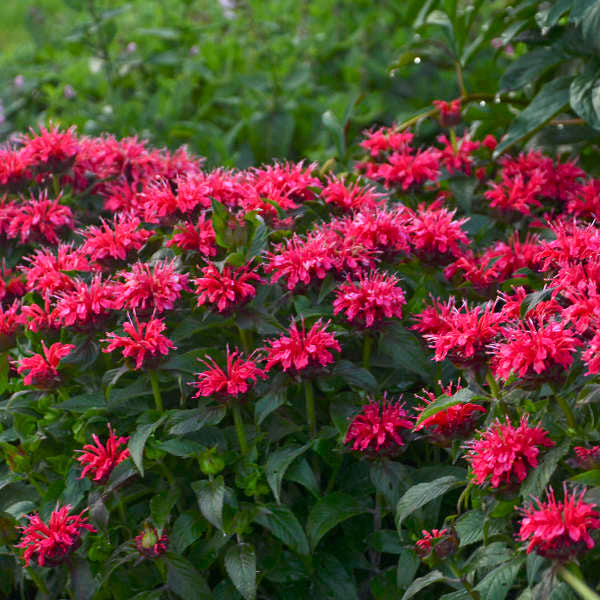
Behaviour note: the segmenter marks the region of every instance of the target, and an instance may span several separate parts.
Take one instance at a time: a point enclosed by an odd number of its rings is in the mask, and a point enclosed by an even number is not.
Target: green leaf
[[[375,391],[377,388],[377,381],[373,375],[366,369],[358,367],[351,362],[346,360],[341,360],[336,362],[332,372],[333,375],[341,377],[348,385],[369,391]]]
[[[511,146],[549,121],[569,103],[569,87],[573,77],[561,77],[550,81],[544,85],[526,108],[518,115],[509,128],[506,134],[494,152],[494,156],[497,157]]]
[[[149,437],[162,423],[166,419],[166,415],[163,415],[157,422],[144,425],[138,428],[131,437],[128,446],[131,457],[141,476],[144,477],[143,455],[146,442]]]
[[[592,76],[585,74],[574,78],[570,87],[570,102],[571,106],[577,115],[585,120],[585,122],[595,129],[600,130],[600,78],[595,74]]]
[[[75,555],[70,559],[71,565],[70,570],[74,597],[78,600],[90,600],[94,595],[97,589],[97,584],[92,574],[88,561]]]
[[[281,389],[276,391],[269,393],[258,400],[255,404],[255,423],[259,425],[272,413],[286,402],[286,389]]]
[[[600,31],[600,3],[594,2],[585,13],[584,17],[582,20],[581,29],[586,48],[595,50],[596,52],[600,51],[600,40],[598,34]]]
[[[225,486],[223,476],[219,476],[211,481],[206,480],[193,482],[191,486],[196,495],[199,507],[204,517],[214,526],[223,531],[222,515],[225,492]]]
[[[522,319],[541,302],[549,299],[556,288],[554,287],[546,287],[542,289],[526,295],[521,304],[520,311],[520,315]]]
[[[169,537],[173,548],[178,553],[182,553],[192,544],[200,538],[204,529],[203,524],[196,512],[194,513],[183,513],[176,519]]]
[[[181,494],[179,487],[178,488],[166,490],[154,496],[150,502],[151,516],[157,529],[162,529],[167,524],[171,510],[175,506]]]
[[[464,481],[460,480],[454,476],[446,476],[433,481],[418,484],[409,488],[399,501],[396,508],[396,526],[399,531],[405,518],[423,506],[451,490],[465,485]]]
[[[417,426],[430,417],[447,409],[448,408],[457,404],[468,403],[477,395],[468,388],[462,388],[456,392],[453,396],[449,397],[444,395],[440,396],[428,405],[426,409],[422,411],[416,423]]]
[[[424,576],[416,579],[413,582],[408,588],[402,597],[402,600],[408,600],[414,597],[418,592],[432,584],[445,580],[445,576],[438,570],[433,570]]]
[[[324,535],[334,527],[340,523],[350,518],[364,513],[368,511],[368,507],[362,502],[355,497],[341,492],[334,492],[324,497],[315,504],[309,514],[306,527],[311,547],[314,550]]]
[[[545,27],[551,27],[555,25],[563,14],[572,7],[573,0],[558,0],[547,13],[545,20],[542,25]]]
[[[312,444],[308,443],[303,446],[291,445],[275,451],[268,457],[265,469],[265,473],[267,481],[275,497],[277,504],[280,504],[281,485],[286,471],[293,461],[305,452]]]
[[[256,556],[253,546],[247,543],[242,543],[231,547],[226,554],[224,560],[225,568],[235,587],[246,600],[253,600],[256,596]]]
[[[86,410],[95,409],[106,408],[106,403],[104,393],[101,391],[95,392],[87,393],[74,396],[63,402],[56,405],[57,408],[77,413],[82,413],[88,411]]]
[[[580,484],[587,486],[600,486],[600,469],[593,469],[575,475],[570,477],[570,481],[573,481]]]
[[[539,48],[534,50],[527,52],[510,64],[502,76],[500,83],[500,90],[506,90],[518,89],[535,81],[549,68],[565,59],[556,49]]]
[[[220,202],[212,198],[212,223],[216,239],[218,245],[228,250],[231,246],[227,240],[225,235],[228,227],[229,213],[226,207]]]
[[[302,555],[307,555],[309,552],[309,545],[304,531],[300,523],[292,511],[287,507],[271,503],[260,507],[260,511],[254,519],[255,522],[269,530],[273,535],[293,550]]]
[[[261,254],[267,247],[269,232],[264,222],[260,216],[255,216],[259,221],[252,238],[248,252],[245,257],[245,262],[249,262],[255,257]]]
[[[347,568],[337,557],[330,554],[320,554],[315,557],[314,598],[326,598],[350,600],[359,600],[355,583]]]
[[[168,589],[176,594],[183,600],[212,600],[213,597],[211,591],[206,582],[190,561],[183,557],[169,553],[164,557],[168,567],[167,576],[167,585]]]
[[[396,573],[396,583],[399,588],[408,588],[413,580],[415,575],[417,572],[420,565],[420,561],[414,550],[405,547],[399,556]]]
[[[569,440],[565,440],[562,444],[552,449],[544,455],[537,467],[531,471],[521,486],[521,495],[525,498],[531,496],[538,497],[544,490],[549,482],[561,459],[566,455],[570,448],[570,444]]]
[[[201,430],[204,427],[208,425],[218,425],[226,415],[226,407],[221,404],[214,406],[208,406],[203,408],[175,411],[170,414],[169,421],[170,428],[169,433],[173,435],[184,435]]]
[[[455,522],[454,525],[459,537],[461,548],[476,542],[482,541],[484,538],[483,524],[487,524],[488,536],[496,535],[504,530],[506,523],[504,519],[486,519],[482,511],[478,510],[472,510],[460,516]]]
[[[0,394],[3,394],[7,388],[8,383],[9,363],[9,356],[7,352],[5,352],[0,354]]]
[[[523,557],[518,557],[501,565],[486,575],[474,588],[480,593],[481,598],[488,600],[504,600],[510,589],[524,561]]]

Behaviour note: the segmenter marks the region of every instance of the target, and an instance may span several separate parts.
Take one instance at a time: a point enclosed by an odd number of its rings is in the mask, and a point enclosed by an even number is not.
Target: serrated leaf
[[[169,538],[173,548],[178,553],[182,553],[192,544],[200,538],[204,530],[203,525],[196,513],[182,513],[177,518],[170,533]]]
[[[531,471],[521,486],[521,495],[525,498],[532,496],[537,497],[543,492],[549,482],[561,459],[566,455],[570,447],[569,439],[564,442],[546,453],[540,461],[537,467]]]
[[[421,413],[416,423],[416,427],[424,421],[434,415],[447,409],[448,408],[457,404],[467,403],[471,401],[476,395],[473,391],[468,388],[462,388],[456,392],[453,396],[449,397],[444,395],[440,396],[428,405]]]
[[[211,481],[206,480],[193,482],[191,486],[196,495],[199,507],[204,517],[214,526],[223,531],[222,515],[225,492],[225,486],[223,476],[219,476]]]
[[[445,580],[445,576],[438,570],[433,570],[425,576],[415,579],[411,585],[408,588],[402,597],[402,600],[408,600],[414,596],[423,589],[434,583]]]
[[[309,514],[306,527],[311,547],[314,550],[324,535],[334,527],[340,523],[350,518],[366,512],[370,509],[364,503],[353,496],[340,492],[334,492],[324,497],[315,504]]]
[[[311,442],[301,446],[291,445],[275,451],[268,457],[265,469],[265,475],[268,483],[275,497],[277,504],[280,504],[280,499],[281,487],[284,476],[287,469],[295,459],[304,453],[311,446]]]
[[[600,114],[597,109],[600,109],[600,79],[595,72],[593,75],[584,74],[574,78],[570,87],[570,103],[572,108],[577,115],[586,121],[586,123],[595,129],[600,130]]]
[[[465,485],[464,481],[460,480],[454,476],[446,476],[430,482],[420,483],[408,489],[407,491],[398,502],[396,509],[396,525],[398,530],[400,530],[401,525],[405,518],[423,506],[451,490],[459,487]]]
[[[506,597],[524,561],[523,557],[518,557],[501,565],[489,573],[474,587],[479,592],[481,597],[487,600],[504,600]]]
[[[150,504],[151,516],[154,523],[157,528],[162,529],[167,523],[171,511],[177,502],[181,494],[179,487],[174,489],[166,490],[156,495],[151,499]]]
[[[302,555],[307,555],[309,552],[309,545],[304,531],[300,523],[292,511],[288,507],[270,503],[260,507],[260,511],[254,519],[255,522],[269,530],[273,535],[293,550]]]
[[[168,569],[167,574],[167,587],[183,600],[212,600],[213,597],[211,591],[206,582],[191,562],[182,556],[179,556],[169,552],[165,557]]]
[[[166,419],[166,415],[163,415],[159,420],[153,423],[147,424],[139,427],[130,438],[128,446],[131,457],[141,476],[144,477],[143,456],[145,445],[149,437],[162,423]]]
[[[247,543],[241,543],[231,547],[225,555],[224,562],[226,570],[234,585],[245,600],[253,600],[256,596],[256,557],[253,546]]]
[[[277,390],[277,391],[266,394],[255,403],[255,423],[259,425],[272,413],[286,402],[286,390]]]

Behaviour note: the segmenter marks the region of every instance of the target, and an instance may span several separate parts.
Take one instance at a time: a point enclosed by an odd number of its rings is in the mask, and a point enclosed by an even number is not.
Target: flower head
[[[227,313],[246,304],[256,295],[256,289],[252,282],[261,282],[260,276],[247,265],[235,269],[226,264],[221,272],[214,264],[210,264],[202,269],[202,277],[192,280],[196,287],[195,292],[198,296],[197,306],[208,304],[215,307],[219,313]]]
[[[74,127],[62,132],[55,126],[51,126],[47,129],[42,126],[38,135],[31,129],[31,136],[23,138],[24,148],[31,157],[32,162],[41,164],[53,168],[60,168],[66,163],[73,160],[79,149],[79,142],[76,136]]]
[[[212,357],[208,356],[200,362],[208,368],[204,371],[197,374],[198,380],[192,384],[199,389],[194,397],[201,397],[215,396],[223,400],[234,399],[248,392],[252,385],[256,384],[258,378],[267,379],[266,374],[257,364],[252,355],[245,359],[237,349],[232,353],[227,346],[226,367],[224,371]]]
[[[205,256],[211,257],[216,255],[216,237],[211,220],[207,220],[204,213],[198,219],[195,225],[191,222],[186,222],[174,228],[174,234],[172,238],[165,243],[167,247],[175,246],[185,251],[195,251]]]
[[[354,417],[347,432],[344,442],[346,444],[352,444],[352,449],[372,455],[396,454],[401,447],[405,445],[404,435],[412,429],[413,425],[411,418],[400,402],[388,401],[385,396],[383,401],[379,402],[373,399],[367,404],[362,407],[360,413]]]
[[[575,458],[570,461],[577,468],[586,470],[599,469],[600,467],[600,446],[593,446],[589,448],[578,446],[574,447]]]
[[[307,333],[303,319],[299,330],[296,321],[291,324],[288,335],[282,335],[279,339],[270,340],[266,349],[268,353],[265,370],[268,371],[278,364],[283,370],[293,373],[298,373],[314,367],[323,367],[335,361],[330,350],[342,351],[333,333],[326,330],[329,322],[323,323],[319,318],[313,325]]]
[[[504,425],[498,419],[486,431],[482,432],[479,439],[470,441],[467,445],[469,449],[465,459],[471,464],[476,485],[483,486],[489,483],[494,488],[498,488],[503,485],[510,486],[521,483],[527,476],[528,469],[537,467],[540,448],[547,448],[555,445],[545,430],[539,427],[529,425],[526,417],[522,417],[520,425],[514,428],[507,417]]]
[[[444,559],[456,552],[459,542],[457,534],[455,530],[441,529],[443,530],[434,529],[430,532],[422,529],[422,538],[416,542],[416,551],[419,557],[423,559],[431,555],[432,551],[440,558]]]
[[[461,99],[457,98],[449,102],[438,100],[433,100],[433,105],[438,109],[439,113],[440,124],[444,127],[451,127],[460,123],[461,117]]]
[[[151,524],[145,524],[143,530],[135,539],[135,543],[138,550],[141,555],[148,558],[156,558],[167,552],[169,541],[168,537],[163,531],[161,535]]]
[[[70,354],[75,347],[73,344],[63,344],[59,342],[52,344],[49,349],[42,340],[41,344],[43,352],[32,356],[24,358],[19,361],[17,370],[18,374],[27,373],[24,379],[24,384],[34,386],[43,389],[54,388],[60,381],[58,370],[58,366],[61,360]]]
[[[359,274],[358,281],[354,281],[350,278],[336,290],[336,298],[333,303],[334,315],[344,311],[345,316],[353,325],[363,328],[370,328],[382,325],[386,319],[402,318],[402,307],[406,302],[404,292],[399,284],[399,280],[393,275],[387,273],[372,271],[367,275]]]
[[[589,532],[600,529],[600,515],[593,505],[583,501],[584,491],[579,497],[574,493],[569,493],[565,484],[563,501],[557,501],[553,489],[549,488],[546,502],[537,499],[530,505],[522,509],[523,518],[520,525],[519,536],[521,541],[528,542],[527,553],[535,552],[541,556],[563,562],[567,562],[592,548],[596,545]]]
[[[123,356],[129,358],[135,358],[135,369],[139,369],[152,363],[162,355],[167,355],[169,351],[176,348],[171,340],[162,334],[166,327],[162,319],[153,318],[146,322],[140,322],[135,314],[135,324],[131,317],[122,325],[126,335],[121,336],[109,331],[106,339],[100,340],[109,344],[102,352],[109,353],[121,347]]]
[[[111,427],[110,422],[108,425],[109,435],[105,445],[101,443],[97,435],[93,433],[92,437],[94,444],[88,444],[84,446],[82,450],[77,450],[82,454],[75,459],[82,465],[84,465],[80,478],[87,476],[95,482],[99,484],[105,483],[116,466],[130,456],[129,450],[126,445],[130,437],[117,437]],[[119,449],[123,444],[125,448]]]
[[[39,566],[56,566],[62,563],[64,559],[80,545],[82,532],[86,530],[92,532],[96,531],[87,521],[83,514],[87,511],[83,511],[78,515],[68,515],[72,508],[71,505],[66,505],[52,512],[48,523],[43,522],[38,514],[27,515],[28,525],[21,527],[23,534],[21,542],[15,546],[24,550],[24,558],[26,566],[30,565],[32,560],[37,561]]]
[[[385,194],[378,193],[371,187],[360,185],[360,181],[353,183],[348,183],[342,178],[331,176],[328,181],[326,186],[321,190],[321,196],[326,203],[340,208],[346,211],[352,210],[375,209],[381,204]]]

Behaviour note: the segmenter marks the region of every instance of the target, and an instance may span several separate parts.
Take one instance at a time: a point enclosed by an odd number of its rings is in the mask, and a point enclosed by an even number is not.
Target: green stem
[[[365,333],[363,345],[363,351],[362,360],[363,368],[369,369],[370,365],[370,361],[372,348],[373,344],[373,338],[369,333]]]
[[[500,391],[498,384],[490,370],[486,375],[486,380],[489,385],[491,394],[493,398],[499,400],[501,396]]]
[[[304,380],[305,393],[306,409],[307,421],[309,428],[310,433],[313,438],[316,436],[317,429],[316,422],[316,413],[315,408],[314,391],[312,381],[308,379]]]
[[[153,369],[149,371],[150,380],[152,387],[155,404],[157,410],[162,413],[164,411],[161,393],[157,373]]]
[[[556,399],[564,415],[569,426],[574,429],[576,428],[576,421],[575,416],[572,410],[569,405],[567,400],[559,395],[556,395]]]
[[[39,484],[36,480],[33,474],[33,472],[28,472],[27,475],[28,480],[33,486],[35,488],[41,499],[44,497],[44,493]]]
[[[451,570],[460,581],[467,593],[475,600],[481,600],[480,597],[479,592],[474,589],[456,565],[453,560],[448,560],[448,564]]]
[[[49,592],[45,584],[39,575],[34,569],[30,567],[26,567],[26,571],[29,575],[41,593],[48,597],[49,597]]]
[[[455,64],[458,83],[458,85],[461,97],[467,96],[463,73],[462,68],[458,60]]]
[[[247,442],[242,418],[240,408],[238,404],[234,404],[232,407],[232,410],[235,427],[238,440],[242,454],[242,456],[246,456],[248,451]]]
[[[238,325],[237,327],[238,329],[241,344],[246,354],[250,354],[250,345],[246,331],[244,330]]]
[[[557,570],[558,575],[584,600],[600,600],[600,596],[594,591],[581,579],[571,571],[564,566],[560,565]]]
[[[451,127],[450,130],[451,145],[454,153],[455,155],[457,152],[457,139],[455,127]]]

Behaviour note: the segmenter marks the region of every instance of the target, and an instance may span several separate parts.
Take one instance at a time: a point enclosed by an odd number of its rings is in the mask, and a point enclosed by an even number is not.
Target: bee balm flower
[[[108,479],[113,469],[120,463],[129,457],[129,449],[126,447],[129,437],[117,437],[112,429],[110,424],[108,424],[109,436],[105,445],[102,444],[95,433],[92,437],[94,444],[88,444],[84,446],[83,450],[78,450],[81,454],[76,460],[80,462],[84,466],[80,478],[86,477],[86,473],[94,482],[101,484],[105,483]],[[119,449],[124,444],[125,448]]]
[[[60,381],[58,370],[58,366],[62,358],[65,358],[76,347],[71,344],[63,344],[59,342],[52,345],[48,348],[43,341],[41,341],[43,352],[20,360],[17,369],[18,375],[28,371],[24,379],[24,384],[34,386],[43,389],[54,388]]]

